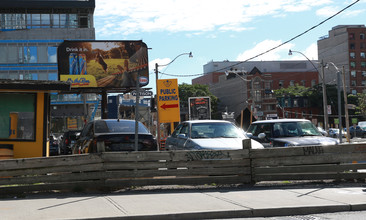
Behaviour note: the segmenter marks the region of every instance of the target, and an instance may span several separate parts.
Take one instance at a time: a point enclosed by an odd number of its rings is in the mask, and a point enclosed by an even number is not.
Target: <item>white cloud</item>
[[[276,41],[274,40],[265,40],[255,45],[252,49],[244,51],[243,53],[239,54],[237,58],[235,59],[238,61],[244,61],[267,51],[283,43],[282,42],[281,40]],[[281,60],[281,54],[288,53],[289,49],[291,49],[294,45],[290,43],[289,43],[280,47],[253,59],[250,60],[253,61],[264,61]],[[287,57],[283,59],[288,59]]]
[[[245,24],[261,17],[268,16],[282,16],[287,12],[302,11],[311,9],[313,7],[322,5],[332,2],[329,0],[304,0],[300,1],[296,0],[231,0],[230,2],[222,1],[200,0],[153,0],[136,0],[132,1],[128,0],[98,0],[96,3],[95,17],[98,34],[109,36],[113,34],[125,35],[140,32],[166,31],[170,32],[191,31],[198,32],[219,30],[220,31],[242,31],[248,28]]]
[[[171,62],[171,59],[169,58],[161,58],[163,59],[157,58],[159,59],[156,59],[149,61],[149,71],[150,73],[155,72],[155,64],[157,63],[159,65],[163,65],[167,64]],[[158,67],[159,72],[165,69],[168,66],[160,66],[162,67]]]

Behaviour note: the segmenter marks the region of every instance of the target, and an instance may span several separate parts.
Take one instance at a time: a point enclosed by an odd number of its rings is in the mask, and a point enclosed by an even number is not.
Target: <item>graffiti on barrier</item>
[[[186,157],[188,161],[201,160],[230,160],[231,158],[228,151],[225,153],[221,151],[192,151],[186,153]]]
[[[324,154],[324,150],[322,146],[311,146],[309,147],[303,147],[303,151],[305,156],[311,155],[315,155]]]

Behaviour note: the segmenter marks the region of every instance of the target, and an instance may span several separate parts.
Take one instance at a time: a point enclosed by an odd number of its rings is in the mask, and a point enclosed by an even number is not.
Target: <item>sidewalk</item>
[[[249,217],[258,217],[303,214],[366,210],[366,188],[359,184],[345,184],[341,185],[323,184],[283,186],[220,187],[201,189],[179,189],[179,186],[174,189],[157,189],[124,191],[105,194],[73,193],[56,193],[36,195],[28,195],[24,198],[15,198],[0,199],[0,213],[1,219],[26,219],[30,220],[49,219],[203,219]]]

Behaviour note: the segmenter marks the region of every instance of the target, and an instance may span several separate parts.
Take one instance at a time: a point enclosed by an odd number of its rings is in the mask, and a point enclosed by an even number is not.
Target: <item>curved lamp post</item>
[[[158,63],[155,63],[155,67],[156,81],[156,96],[158,93],[158,75],[159,71],[158,68],[160,67],[167,66],[174,62],[178,57],[185,55],[188,55],[190,59],[191,58],[193,57],[192,52],[188,52],[190,53],[183,53],[176,56],[173,60],[168,63],[163,65],[159,65]],[[157,135],[158,149],[160,149],[160,128],[159,113],[159,109],[157,105]]]
[[[323,62],[321,62],[321,71],[322,73],[320,74],[317,68],[314,64],[306,55],[299,51],[297,51],[289,50],[289,55],[292,55],[293,52],[298,53],[305,57],[313,66],[317,71],[319,75],[322,80],[322,84],[323,100],[324,121],[324,127],[327,132],[328,132],[329,128],[328,123],[328,119],[327,102],[326,88],[325,84],[324,67]]]
[[[342,73],[342,71],[332,62],[326,62],[330,64],[336,69],[337,73],[337,89],[338,107],[338,111],[339,129],[339,140],[341,144],[342,142],[342,128],[341,130],[342,125],[342,121],[341,104],[341,99],[340,88],[341,80],[340,76]],[[345,75],[343,70],[343,84],[345,107],[345,112],[346,128],[348,132],[349,133],[349,125],[348,106],[346,90],[345,85]],[[346,132],[347,136],[347,141],[350,142],[349,137],[350,134],[347,134]]]

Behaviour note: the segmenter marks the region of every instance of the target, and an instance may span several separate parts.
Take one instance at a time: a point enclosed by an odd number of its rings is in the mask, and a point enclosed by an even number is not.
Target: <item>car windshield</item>
[[[279,138],[284,137],[290,137],[313,136],[322,136],[322,135],[318,129],[310,122],[306,121],[297,121],[293,122],[286,122],[266,123],[262,123],[252,124],[249,128],[247,133],[251,133],[255,136],[257,136],[261,133],[265,133],[267,137]]]
[[[120,132],[125,133],[123,132],[130,133],[135,133],[135,122],[133,121],[125,121],[121,120],[119,121],[115,120],[117,121],[96,121],[95,126],[95,133],[118,133]],[[143,124],[139,122],[138,131],[140,133],[149,133],[149,132]]]
[[[192,139],[203,138],[245,138],[245,136],[243,132],[238,128],[234,125],[230,123],[216,123],[211,122],[207,123],[196,123],[192,124],[191,131],[191,137]]]

